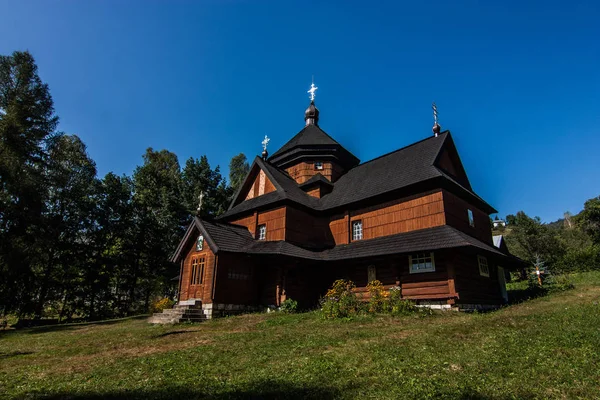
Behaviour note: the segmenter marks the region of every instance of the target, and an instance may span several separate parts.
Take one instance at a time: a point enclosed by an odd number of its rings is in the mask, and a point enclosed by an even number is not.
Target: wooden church
[[[364,163],[319,127],[319,111],[314,104],[314,85],[310,89],[311,102],[305,113],[305,127],[272,155],[267,155],[265,138],[263,156],[255,159],[243,184],[235,195],[227,211],[215,220],[193,219],[171,260],[180,265],[179,288],[179,306],[194,305],[207,317],[279,306],[287,298],[295,299],[303,307],[317,306],[319,299],[337,278],[351,279],[356,285],[356,291],[366,296],[366,284],[372,280],[379,280],[387,288],[400,287],[402,296],[424,306],[462,309],[495,307],[507,301],[504,270],[520,267],[522,261],[509,254],[507,249],[493,246],[489,214],[498,212],[473,191],[450,132],[441,130],[434,105],[435,122],[432,136]]]

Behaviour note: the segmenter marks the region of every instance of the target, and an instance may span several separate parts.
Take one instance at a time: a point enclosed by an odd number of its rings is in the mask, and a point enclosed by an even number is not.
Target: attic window
[[[258,226],[258,240],[266,240],[266,225],[264,224]]]
[[[203,246],[204,240],[203,235],[199,235],[197,239],[196,246],[196,251],[201,251],[203,250]]]
[[[478,260],[479,270],[481,276],[489,277],[490,275],[489,268],[486,257],[482,256],[478,256]]]
[[[357,220],[359,221],[353,221],[352,224],[352,240],[361,240],[363,237],[362,220]]]
[[[317,170],[322,170],[324,169],[323,164],[322,162],[315,162],[314,165],[314,169]]]
[[[473,213],[471,209],[468,209],[467,212],[468,212],[468,216],[469,224],[471,227],[475,227],[475,225]]]

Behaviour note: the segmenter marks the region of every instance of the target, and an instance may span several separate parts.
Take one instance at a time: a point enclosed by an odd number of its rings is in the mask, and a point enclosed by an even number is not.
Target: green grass
[[[71,398],[75,399],[126,398],[199,398],[218,399],[241,398],[351,398],[542,399],[591,399],[600,397],[600,272],[576,275],[575,289],[542,297],[487,314],[472,314],[449,312],[426,316],[391,317],[387,316],[362,317],[349,321],[323,321],[316,313],[288,314],[253,314],[194,324],[170,326],[150,326],[142,319],[0,332],[0,398]]]

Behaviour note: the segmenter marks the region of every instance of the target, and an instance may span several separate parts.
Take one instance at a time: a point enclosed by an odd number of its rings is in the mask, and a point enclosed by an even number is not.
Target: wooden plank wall
[[[350,215],[350,221],[362,220],[363,228],[363,240],[375,238],[443,225],[445,224],[444,207],[442,192],[438,191],[429,194],[416,196],[387,202],[379,205],[352,211]],[[347,223],[347,216],[339,215],[330,220],[329,225],[336,244],[347,244],[351,225]]]
[[[439,251],[434,252],[435,272],[410,273],[409,264],[409,256],[405,255],[399,259],[400,271],[400,279],[402,290],[403,298],[414,299],[444,300],[453,295],[450,290],[448,283],[448,268],[451,258],[447,252]]]
[[[308,191],[307,190],[307,194],[313,197],[320,198],[321,198],[321,191],[320,187],[319,187],[312,189]]]
[[[483,254],[487,258],[490,277],[480,275],[477,257],[477,253],[465,252],[455,252],[453,262],[455,270],[455,285],[460,297],[457,303],[470,304],[501,304],[503,300],[502,297],[498,280],[497,264],[494,259]]]
[[[364,300],[368,300],[370,296],[366,287],[368,283],[368,267],[373,264],[376,268],[376,279],[382,282],[386,291],[397,285],[401,286],[403,298],[418,300],[435,300],[444,301],[455,296],[455,292],[450,289],[448,270],[451,264],[452,253],[439,251],[434,253],[436,269],[434,272],[425,272],[413,274],[409,273],[409,255],[404,255],[358,262],[353,265],[339,263],[336,267],[336,279],[350,279],[356,284],[355,292]]]
[[[259,212],[258,217],[258,225],[265,224],[267,231],[266,236],[266,240],[269,241],[285,240],[286,216],[286,207],[281,207],[275,209],[264,212]]]
[[[466,201],[443,189],[443,196],[444,208],[446,212],[446,223],[488,244],[493,244],[492,239],[491,226],[489,218],[487,214],[466,202]],[[473,213],[475,226],[471,227],[469,224],[468,214],[467,209],[471,209]]]
[[[329,247],[335,244],[334,239],[328,225],[328,219],[316,217],[306,212],[297,209],[293,207],[287,207],[286,214],[286,233],[285,240],[294,243],[311,247]]]
[[[258,299],[258,284],[255,266],[250,258],[243,254],[219,253],[217,272],[217,280],[215,292],[215,303],[253,305],[257,303]],[[235,272],[248,274],[248,279],[233,279],[229,277],[229,270],[235,270]]]
[[[212,303],[212,286],[214,271],[215,254],[210,249],[206,241],[205,240],[203,250],[199,252],[195,250],[195,240],[191,241],[191,245],[184,260],[184,265],[181,278],[181,287],[180,300],[195,299],[201,299],[204,304]],[[199,285],[191,285],[192,260],[194,258],[201,258],[204,257],[205,261],[203,283]]]
[[[256,234],[256,225],[257,217],[255,212],[254,214],[244,217],[231,221],[230,222],[230,223],[238,225],[247,227],[250,232],[253,236]]]
[[[247,227],[251,234],[256,238],[257,230],[257,224],[259,225],[266,224],[267,231],[266,240],[269,241],[285,240],[286,214],[286,207],[281,207],[271,210],[260,212],[256,212],[252,215],[247,216],[227,222],[234,224]]]
[[[334,240],[335,245],[345,244],[349,244],[349,215],[347,213],[343,214],[335,215],[330,218],[329,224],[329,228]]]
[[[314,167],[314,161],[312,162],[302,162],[290,167],[286,168],[286,172],[295,180],[300,184],[305,182],[318,173],[321,173],[325,177],[334,183],[343,173],[343,169],[335,163],[329,162],[323,162],[323,170],[316,170]]]

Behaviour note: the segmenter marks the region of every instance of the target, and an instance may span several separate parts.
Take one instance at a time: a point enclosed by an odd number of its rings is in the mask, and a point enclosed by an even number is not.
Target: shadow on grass
[[[508,292],[509,300],[510,305],[514,304],[518,304],[526,301],[545,296],[550,292],[546,288],[533,287],[529,287],[524,289],[513,289]]]
[[[219,393],[206,393],[199,389],[176,387],[166,387],[162,389],[121,391],[94,393],[86,393],[74,394],[64,393],[52,395],[34,394],[29,394],[27,398],[39,398],[56,400],[61,399],[86,400],[107,399],[113,400],[124,399],[142,399],[146,400],[155,399],[202,399],[215,400],[238,399],[334,399],[341,396],[341,392],[337,389],[305,385],[298,385],[273,381],[263,381],[249,384],[247,388],[236,389]]]
[[[177,331],[173,331],[167,332],[153,336],[153,339],[158,339],[169,336],[176,335],[191,333],[197,332],[200,330],[175,330]]]
[[[77,394],[63,393],[51,395],[30,393],[26,398],[41,398],[55,400],[61,399],[86,400],[109,399],[109,400],[136,399],[150,400],[155,399],[202,399],[213,400],[246,399],[316,399],[325,400],[341,398],[351,398],[362,397],[357,394],[367,388],[355,386],[344,388],[332,388],[273,381],[261,381],[248,384],[247,388],[227,390],[217,393],[207,393],[198,389],[178,387],[164,387],[163,389],[133,390],[93,393],[81,393]],[[535,399],[536,394],[519,392],[512,395],[490,397],[467,388],[463,393],[437,393],[436,398],[463,400],[507,400],[516,398],[526,400]],[[406,398],[421,398],[418,393],[407,393]],[[428,397],[432,394],[427,392]]]
[[[32,351],[14,351],[16,352],[0,353],[0,360],[10,358],[19,356],[26,355],[34,354],[34,352]]]
[[[131,320],[146,319],[149,315],[138,315],[129,317],[99,321],[75,323],[49,325],[34,327],[19,327],[17,323],[16,329],[6,330],[0,331],[0,338],[3,335],[8,335],[16,333],[37,334],[50,332],[71,331],[87,326],[104,325],[110,325],[119,323],[124,321]]]

